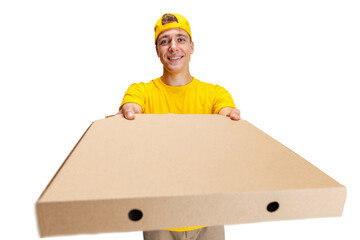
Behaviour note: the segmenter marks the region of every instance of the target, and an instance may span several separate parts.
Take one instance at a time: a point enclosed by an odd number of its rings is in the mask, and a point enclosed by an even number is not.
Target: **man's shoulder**
[[[204,82],[200,80],[195,78],[194,80],[197,80],[199,86],[206,88],[213,89],[221,88],[221,86],[220,85],[208,82]]]
[[[155,85],[159,78],[155,78],[157,79],[153,79],[147,82],[140,82],[132,83],[131,86],[144,87],[148,87],[154,85]]]

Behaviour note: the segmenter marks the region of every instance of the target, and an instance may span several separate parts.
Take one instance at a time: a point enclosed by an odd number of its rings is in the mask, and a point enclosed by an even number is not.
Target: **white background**
[[[35,214],[35,202],[63,161],[92,121],[116,113],[125,91],[132,82],[147,82],[161,75],[162,67],[155,53],[153,34],[154,24],[163,13],[170,12],[180,13],[187,17],[191,24],[195,49],[191,62],[191,74],[203,81],[219,84],[229,90],[244,118],[309,161],[341,183],[347,186],[348,194],[343,216],[339,218],[313,219],[258,223],[226,226],[226,240],[245,239],[360,239],[359,227],[360,203],[359,151],[360,143],[359,85],[360,75],[360,1],[322,1],[318,0],[284,1],[275,0],[271,1],[107,1],[16,1],[0,2],[0,110],[1,118],[0,133],[1,141],[0,190],[0,239],[39,239]],[[52,239],[142,239],[142,232],[131,232],[57,237]]]

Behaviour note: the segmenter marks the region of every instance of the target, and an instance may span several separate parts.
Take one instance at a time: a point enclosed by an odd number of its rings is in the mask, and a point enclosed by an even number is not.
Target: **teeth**
[[[168,58],[171,60],[176,60],[181,58],[179,57],[176,57],[172,58]]]

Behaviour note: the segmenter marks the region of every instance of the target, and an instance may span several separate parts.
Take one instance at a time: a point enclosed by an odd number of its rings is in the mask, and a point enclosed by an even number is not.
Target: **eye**
[[[180,38],[179,37],[178,42],[185,42],[187,40],[184,38]]]
[[[168,44],[170,42],[166,39],[160,41],[160,45]]]

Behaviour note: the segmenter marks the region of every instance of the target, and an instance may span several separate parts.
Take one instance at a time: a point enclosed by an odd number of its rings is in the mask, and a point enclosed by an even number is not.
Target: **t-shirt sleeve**
[[[231,107],[236,108],[236,107],[232,98],[229,92],[224,88],[218,85],[216,85],[214,95],[215,93],[214,99],[213,110],[213,114],[218,114],[221,109],[225,107]]]
[[[136,103],[141,106],[143,111],[145,110],[145,106],[146,92],[145,88],[144,83],[133,83],[135,84],[131,84],[130,87],[126,91],[119,109],[120,110],[124,103]]]

